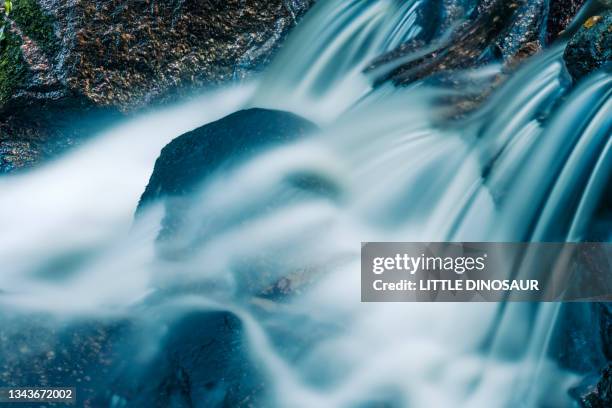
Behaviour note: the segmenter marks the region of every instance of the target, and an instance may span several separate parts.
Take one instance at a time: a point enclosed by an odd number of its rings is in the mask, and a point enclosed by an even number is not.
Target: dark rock
[[[28,141],[14,140],[10,140],[5,142],[0,141],[0,173],[7,173],[17,168],[23,167],[27,167],[33,164],[38,160],[40,153]]]
[[[5,108],[12,106],[19,100],[27,104],[81,94],[88,103],[116,106],[125,111],[147,103],[151,99],[168,97],[169,92],[187,87],[199,86],[222,82],[258,68],[268,60],[283,36],[312,2],[308,0],[290,2],[253,0],[246,2],[240,0],[216,1],[174,0],[169,1],[105,0],[96,2],[56,0],[17,0],[9,17],[13,20],[3,59],[11,58],[21,63],[4,67],[20,71],[0,81],[0,85],[11,88],[0,94],[0,104]]]
[[[268,147],[296,139],[315,130],[316,126],[310,122],[291,113],[280,111],[254,108],[237,112],[178,137],[163,148],[156,162],[152,175],[139,203],[137,211],[141,211],[146,205],[160,199],[165,199],[166,213],[162,226],[161,237],[166,236],[179,228],[182,218],[187,210],[189,194],[218,169],[222,166],[229,166]]]
[[[45,0],[15,0],[7,23],[6,36],[0,48],[0,108],[2,127],[0,141],[29,143],[32,151],[25,156],[37,157],[44,148],[42,143],[62,136],[46,130],[47,123],[40,124],[37,138],[33,138],[13,121],[4,119],[16,114],[27,117],[32,110],[35,116],[41,109],[61,112],[67,107],[71,110],[95,110],[102,108],[124,112],[131,111],[150,104],[170,101],[194,89],[244,77],[264,66],[281,44],[283,38],[315,0],[248,0],[205,1],[191,0],[111,0],[89,1]],[[30,160],[13,161],[22,165]]]
[[[257,398],[263,395],[264,389],[261,377],[249,358],[242,322],[235,314],[222,311],[195,311],[172,317],[167,321],[160,318],[156,327],[139,324],[138,319],[102,322],[86,319],[67,324],[45,316],[2,316],[5,325],[0,337],[0,387],[15,387],[31,384],[53,387],[75,386],[79,406],[88,407],[130,406],[141,407],[198,406],[213,407],[256,406]],[[142,352],[143,344],[152,348],[152,353]]]
[[[438,102],[447,109],[442,116],[443,123],[465,118],[479,108],[511,75],[522,63],[559,38],[564,29],[575,19],[584,0],[555,0],[517,1],[481,0],[473,7],[460,0],[445,0],[442,15],[452,19],[442,25],[455,28],[448,34],[429,41],[419,37],[376,59],[365,69],[377,86],[388,81],[397,86],[405,86],[424,79],[435,85],[442,85],[447,89],[452,89],[457,92],[442,97]],[[468,70],[480,67],[490,63],[502,63],[502,69],[493,75],[476,77],[461,74]],[[447,13],[453,3],[463,12]],[[464,20],[456,18],[463,13]]]
[[[612,11],[608,10],[602,14],[593,16],[586,20],[569,42],[564,53],[564,59],[568,70],[573,79],[577,80],[609,63],[612,59]]]
[[[168,335],[162,339],[157,357],[144,367],[136,362],[124,365],[125,370],[112,387],[118,397],[130,406],[145,407],[167,407],[171,406],[200,407],[224,407],[257,406],[257,401],[264,391],[262,379],[250,361],[246,347],[242,322],[233,313],[218,311],[220,312],[192,312],[168,327]]]
[[[376,79],[376,83],[381,83],[391,79],[395,85],[406,85],[436,73],[460,70],[478,66],[498,57],[501,49],[494,42],[501,34],[511,26],[514,20],[515,12],[518,8],[518,4],[502,1],[488,1],[480,3],[469,18],[453,31],[449,37],[439,41],[425,51],[419,52],[423,45],[417,40],[402,45],[396,50],[375,60],[367,70],[371,71],[384,69],[385,64],[393,65],[394,60],[403,59],[407,61]]]
[[[585,408],[607,408],[612,406],[612,366],[609,366],[604,369],[596,386],[587,394],[581,398],[581,405]]]
[[[588,229],[585,233],[584,240],[587,242],[608,242],[612,241],[612,174],[610,174],[606,186],[607,186],[600,202],[594,213]],[[610,349],[609,357],[612,361],[612,311],[608,314],[609,320],[609,327],[608,342]]]
[[[128,321],[104,322],[90,320],[71,323],[60,322],[47,315],[17,315],[2,313],[3,327],[0,338],[0,387],[17,387],[23,384],[36,384],[49,387],[65,387],[67,383],[75,387],[79,402],[78,406],[88,407],[101,406],[109,406],[108,401],[95,403],[91,402],[103,395],[108,391],[109,380],[113,378],[115,370],[124,364],[125,356],[119,355],[117,346],[122,343],[123,336],[131,329]]]
[[[605,347],[605,337],[606,325],[610,325],[605,320],[605,303],[589,302],[567,302],[562,305],[559,311],[559,319],[552,335],[556,340],[551,345],[549,352],[551,356],[561,367],[575,372],[586,373],[594,372],[606,364],[607,358]]]
[[[52,107],[29,107],[5,113],[0,120],[0,174],[9,173],[17,169],[30,167],[43,160],[54,157],[67,149],[80,143],[103,128],[111,125],[125,116],[118,111],[108,108],[89,109],[76,106],[67,106],[60,103]]]
[[[554,0],[549,13],[548,1],[544,0],[529,1],[481,0],[473,10],[449,35],[433,41],[433,45],[426,47],[427,42],[420,38],[407,42],[391,52],[376,59],[366,70],[374,75],[376,85],[390,80],[396,85],[407,85],[413,82],[435,74],[452,72],[477,67],[493,61],[503,61],[515,66],[517,61],[534,54],[554,40],[571,20],[582,2],[581,0]]]
[[[570,24],[580,9],[584,4],[586,0],[565,0],[561,1],[551,1],[549,5],[549,9],[547,23],[546,38],[548,43],[553,41],[564,32],[564,31]]]
[[[223,164],[233,161],[238,161],[266,147],[292,140],[316,129],[314,124],[294,114],[282,111],[253,108],[236,112],[217,121],[210,123],[176,138],[163,148],[154,168],[153,173],[139,203],[139,208],[157,199],[169,196],[181,196],[192,192],[195,187]]]

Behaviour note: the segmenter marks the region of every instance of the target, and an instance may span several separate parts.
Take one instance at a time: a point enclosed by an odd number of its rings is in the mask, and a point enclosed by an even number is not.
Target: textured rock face
[[[0,61],[0,110],[3,114],[0,137],[0,151],[9,150],[17,143],[30,144],[29,155],[35,159],[50,152],[42,142],[62,137],[42,123],[34,131],[22,128],[20,124],[33,118],[38,122],[41,111],[58,114],[67,110],[80,116],[84,111],[102,108],[112,111],[127,112],[152,103],[165,102],[193,89],[243,77],[265,65],[279,46],[287,33],[314,0],[163,0],[16,0],[9,18],[6,37],[1,46]],[[7,169],[7,159],[0,159],[0,172]]]
[[[166,97],[169,90],[220,82],[243,75],[265,63],[286,33],[309,5],[309,1],[292,2],[251,0],[246,2],[238,0],[218,1],[172,0],[167,1],[139,0],[68,1],[63,0],[15,0],[11,18],[14,22],[11,32],[13,42],[6,46],[11,52],[21,47],[21,54],[13,58],[22,59],[28,72],[19,76],[20,81],[11,81],[12,92],[1,95],[0,101],[5,108],[17,99],[30,103],[68,96],[75,94],[96,105],[111,105],[126,110],[142,105],[152,99]]]
[[[470,8],[466,2],[457,0],[441,2],[443,6],[439,13],[444,20],[452,19],[457,26],[449,36],[445,37],[423,52],[423,45],[427,39],[417,38],[401,45],[396,49],[374,61],[368,69],[373,72],[377,70],[383,72],[386,64],[393,66],[395,61],[405,61],[377,78],[378,83],[390,80],[397,85],[405,85],[433,74],[477,67],[491,61],[502,61],[512,64],[535,53],[555,39],[573,18],[584,0],[522,0],[516,1],[494,0],[482,0]],[[457,15],[468,15],[464,21],[455,19]],[[440,25],[447,28],[453,21],[447,21]],[[453,13],[449,11],[458,8],[465,12]],[[438,32],[435,36],[442,36]]]
[[[593,16],[586,20],[569,42],[564,53],[564,58],[568,70],[572,77],[577,80],[590,73],[600,68],[612,60],[612,11],[609,10],[603,13]]]
[[[603,370],[600,380],[591,392],[581,398],[581,406],[585,408],[606,408],[612,406],[612,365]]]
[[[549,9],[547,23],[547,41],[550,42],[560,35],[570,24],[573,18],[584,4],[586,0],[565,0],[561,1],[551,1],[549,4]]]
[[[464,117],[479,107],[509,76],[523,61],[545,48],[562,35],[587,1],[583,0],[520,0],[516,1],[494,0],[444,0],[439,2],[438,14],[441,30],[429,30],[374,60],[365,70],[373,78],[375,85],[390,82],[397,86],[404,86],[429,77],[459,91],[456,95],[450,96],[441,101],[449,107],[447,118],[452,120]],[[492,63],[502,63],[502,69],[494,75],[477,79],[459,75],[464,71],[484,66]]]

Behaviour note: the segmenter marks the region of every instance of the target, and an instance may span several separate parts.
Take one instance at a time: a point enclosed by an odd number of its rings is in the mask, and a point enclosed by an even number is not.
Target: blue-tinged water
[[[610,221],[601,210],[612,178],[612,77],[599,72],[573,87],[561,60],[562,48],[555,47],[529,60],[472,115],[450,123],[444,97],[458,91],[421,83],[398,90],[386,85],[373,90],[362,70],[372,58],[417,35],[423,26],[415,12],[421,1],[380,1],[319,2],[288,40],[268,70],[254,81],[211,92],[120,124],[78,150],[28,173],[0,179],[0,299],[3,327],[0,336],[0,357],[5,371],[41,385],[69,382],[95,401],[92,406],[150,406],[155,403],[176,406],[220,406],[237,382],[262,384],[256,406],[301,407],[360,407],[375,403],[404,407],[438,407],[573,406],[568,392],[583,376],[553,356],[559,336],[569,336],[561,304],[413,303],[360,303],[360,242],[369,241],[555,241],[612,240]],[[134,210],[162,146],[184,132],[251,105],[287,109],[317,121],[323,127],[318,135],[265,151],[213,175],[194,196],[197,205],[186,215],[192,224],[176,240],[197,249],[179,260],[162,259],[154,249],[163,209],[154,207],[134,222]],[[313,174],[333,185],[337,195],[293,194],[283,181],[295,174]],[[217,348],[204,348],[216,331],[227,334],[211,316],[221,316],[238,334],[228,352],[224,338],[219,336]],[[291,283],[291,295],[281,300],[260,295],[284,277]],[[197,358],[223,349],[221,366],[206,365]],[[490,66],[466,75],[489,76],[499,73],[500,67]],[[206,389],[189,389],[187,378],[211,385]]]

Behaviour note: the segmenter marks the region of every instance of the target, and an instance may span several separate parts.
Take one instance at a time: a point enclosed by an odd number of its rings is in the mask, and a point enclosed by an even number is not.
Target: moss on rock
[[[37,45],[49,55],[55,54],[59,49],[58,39],[55,34],[54,29],[54,22],[53,17],[45,13],[36,2],[35,0],[15,0],[11,17],[19,27],[23,33],[37,43]]]
[[[35,0],[17,0],[13,2],[13,7],[9,17],[8,25],[5,31],[6,36],[0,45],[0,109],[4,107],[9,100],[14,97],[18,89],[23,86],[27,79],[29,68],[23,54],[22,46],[26,37],[35,42],[39,49],[51,59],[59,50],[59,42],[54,32],[52,16],[45,14]]]
[[[5,38],[0,48],[0,106],[4,105],[5,102],[14,95],[15,91],[24,80],[27,72],[26,65],[21,52],[21,40],[12,30],[7,30]]]
[[[585,22],[571,39],[568,44],[564,53],[564,59],[568,70],[574,80],[578,80],[612,61],[612,10],[608,10],[600,15],[592,16]]]

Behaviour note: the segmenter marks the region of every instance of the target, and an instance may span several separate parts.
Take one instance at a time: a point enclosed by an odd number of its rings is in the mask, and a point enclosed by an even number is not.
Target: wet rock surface
[[[600,14],[594,15],[587,19],[576,33],[570,40],[566,48],[564,55],[564,59],[568,70],[573,79],[577,80],[602,67],[612,61],[612,10],[608,10]]]
[[[37,160],[47,152],[43,142],[60,139],[62,135],[46,129],[52,122],[41,123],[35,131],[21,127],[19,122],[11,119],[15,114],[36,120],[41,109],[59,114],[66,108],[87,112],[102,108],[119,112],[129,112],[150,104],[168,102],[196,89],[244,77],[266,65],[288,32],[311,5],[314,0],[272,1],[249,0],[209,1],[183,0],[104,0],[100,1],[20,0],[15,2],[7,23],[6,38],[2,41],[0,55],[0,106],[1,118],[0,151],[13,150],[14,143],[29,147],[21,160],[1,159],[8,163],[0,169],[5,171]],[[83,132],[78,129],[74,132],[80,140]]]
[[[559,309],[562,319],[556,328],[554,335],[560,341],[551,348],[550,353],[561,366],[574,372],[587,373],[597,372],[600,367],[605,366],[609,356],[605,345],[606,339],[602,332],[606,330],[606,322],[607,308],[604,303],[594,303],[567,302]]]
[[[48,316],[36,315],[25,318],[21,316],[11,316],[11,330],[6,324],[0,334],[0,348],[2,352],[3,360],[0,364],[0,387],[22,387],[26,384],[36,384],[42,387],[64,387],[69,386],[77,388],[77,406],[86,407],[110,406],[105,399],[106,388],[116,375],[115,370],[124,363],[124,358],[118,354],[123,336],[130,330],[130,324],[126,322],[105,323],[88,321],[58,324],[54,319]],[[45,406],[66,406],[60,403],[52,403]],[[2,315],[6,323],[8,316]],[[35,405],[23,404],[29,407]]]
[[[263,392],[262,379],[247,355],[243,325],[236,315],[223,311],[196,311],[173,317],[167,323],[168,331],[154,330],[138,324],[137,319],[103,322],[86,320],[73,323],[47,325],[43,316],[31,317],[13,325],[20,329],[12,331],[3,330],[0,337],[4,360],[0,365],[0,386],[22,387],[26,384],[35,384],[42,387],[76,387],[77,406],[92,408],[106,406],[167,407],[171,406],[190,407],[198,406],[219,407],[257,406],[256,402]],[[142,347],[142,332],[146,332],[148,350]],[[45,406],[66,406],[59,403]]]
[[[204,180],[222,165],[232,161],[236,162],[266,147],[295,139],[316,129],[315,125],[309,121],[289,112],[256,108],[235,112],[215,122],[210,123],[178,137],[163,148],[154,168],[153,173],[139,203],[140,208],[155,200],[170,196],[181,196],[192,192]]]
[[[254,108],[237,112],[215,122],[203,126],[176,138],[163,148],[156,162],[152,175],[139,203],[138,211],[157,200],[165,199],[166,207],[166,215],[162,225],[160,236],[165,236],[178,229],[181,223],[180,219],[186,211],[184,206],[189,194],[194,192],[198,186],[222,166],[226,168],[267,147],[291,141],[315,131],[317,127],[309,121],[291,113],[282,111]]]
[[[33,107],[7,112],[0,116],[0,175],[12,172],[19,169],[33,166],[49,158],[53,158],[67,149],[81,143],[96,132],[115,123],[123,117],[123,113],[111,108],[101,108],[95,109],[59,104],[53,107]]]
[[[549,6],[546,34],[546,39],[548,43],[552,42],[566,30],[580,9],[586,2],[586,0],[564,0],[562,1],[550,1]]]
[[[389,82],[397,86],[408,86],[419,80],[426,80],[434,86],[443,85],[444,89],[456,90],[456,93],[441,98],[440,103],[447,109],[442,122],[464,119],[474,112],[502,85],[506,82],[517,68],[532,56],[568,35],[567,30],[576,26],[575,19],[579,17],[584,9],[598,9],[602,6],[595,0],[543,0],[529,1],[525,0],[513,1],[485,0],[473,2],[448,0],[443,2],[438,14],[442,21],[441,26],[447,31],[438,31],[427,39],[418,36],[372,62],[364,71],[373,78],[375,87]],[[474,69],[499,64],[500,70],[482,75],[469,75]]]
[[[581,398],[580,403],[583,408],[606,408],[612,406],[612,366],[609,366],[603,370],[600,378],[595,387],[588,393]]]
[[[257,406],[257,401],[263,393],[262,379],[248,357],[242,321],[232,313],[221,311],[204,311],[191,313],[178,319],[169,326],[168,335],[160,339],[160,353],[152,359],[144,370],[132,370],[129,366],[117,367],[123,369],[118,377],[114,389],[118,392],[109,400],[123,403],[127,406],[150,407],[228,407]]]
[[[434,40],[433,46],[425,47],[423,39],[417,38],[401,45],[396,49],[376,59],[366,70],[374,75],[378,84],[391,80],[396,85],[407,85],[425,77],[439,73],[445,73],[478,67],[488,63],[498,61],[512,65],[536,53],[556,39],[571,21],[584,1],[580,0],[560,0],[549,2],[544,0],[526,1],[483,0],[471,9],[461,2],[450,2],[455,7],[467,12],[467,18],[462,21],[455,18],[441,26],[455,26],[447,36],[437,32],[438,40]],[[450,17],[462,14],[447,12],[451,6],[445,1],[440,15]]]

